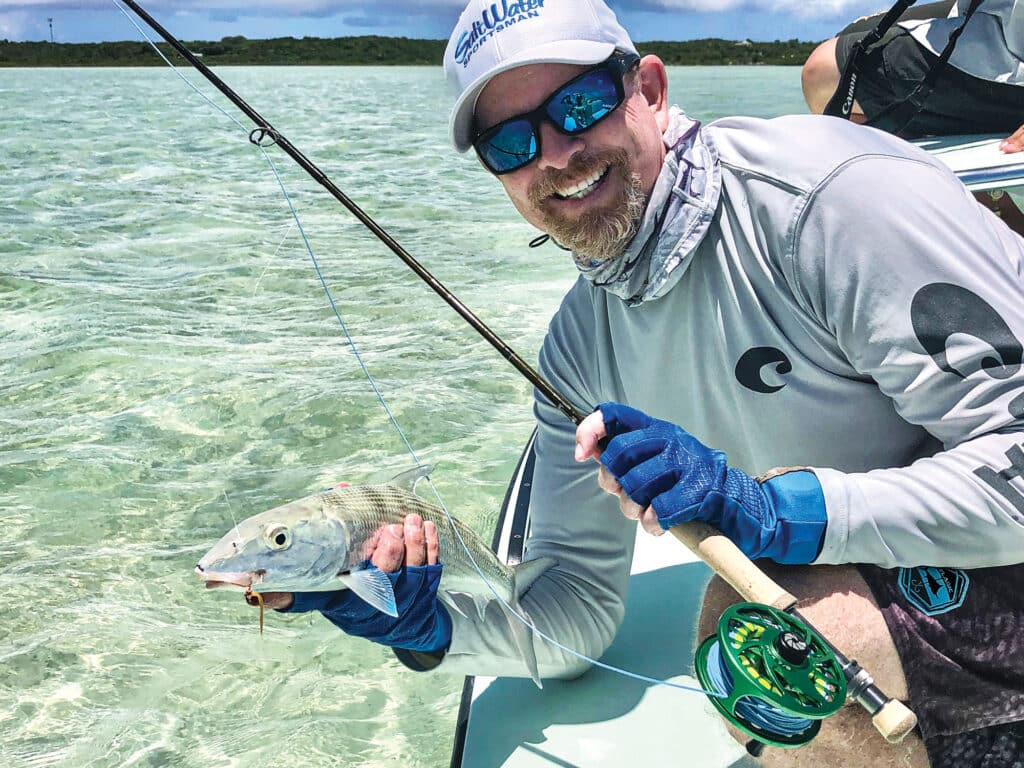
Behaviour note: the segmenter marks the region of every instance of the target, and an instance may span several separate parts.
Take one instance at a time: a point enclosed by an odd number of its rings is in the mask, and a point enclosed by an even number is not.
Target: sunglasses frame
[[[615,53],[609,58],[563,83],[544,98],[534,110],[513,116],[477,133],[473,140],[473,146],[480,160],[491,173],[499,176],[521,169],[536,159],[541,153],[540,123],[545,120],[561,134],[573,136],[585,133],[617,110],[625,99],[625,89],[624,80],[626,73],[639,63],[640,56],[632,52]],[[615,105],[604,114],[580,130],[568,131],[556,123],[546,110],[556,96],[577,82],[599,71],[604,71],[611,75],[617,98]],[[506,125],[525,120],[530,124],[537,149],[532,156],[521,164],[507,169],[497,170],[488,163],[480,149],[482,144],[492,138]]]

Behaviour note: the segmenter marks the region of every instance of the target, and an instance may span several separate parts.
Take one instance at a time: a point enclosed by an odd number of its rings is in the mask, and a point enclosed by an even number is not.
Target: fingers
[[[649,427],[659,422],[643,412],[620,403],[610,402],[600,404],[599,409],[602,415],[606,433],[614,437]]]
[[[1000,149],[1007,154],[1019,152],[1024,150],[1024,124],[1000,144]]]
[[[426,542],[427,565],[436,565],[439,561],[439,538],[436,525],[431,521],[424,522],[424,530]]]
[[[644,511],[643,507],[630,499],[624,492],[619,495],[620,501],[620,509],[623,515],[628,519],[635,520],[639,520]]]
[[[292,593],[288,592],[269,592],[262,593],[263,603],[265,608],[270,609],[283,610],[291,607],[294,601],[294,597]],[[253,596],[247,596],[246,601],[249,605],[256,606],[260,605],[258,599]]]
[[[656,513],[651,506],[642,506],[630,499],[621,489],[618,493],[620,510],[627,519],[638,521],[647,533],[657,536],[662,535],[665,531],[661,526]],[[602,485],[605,490],[614,494],[615,492]]]
[[[383,571],[390,572],[397,571],[402,565],[405,559],[404,527],[400,524],[390,524],[381,529],[377,538],[377,543],[372,555],[371,561],[374,566]]]
[[[649,534],[656,536],[662,536],[666,531],[661,526],[656,513],[652,506],[648,506],[640,514],[638,519],[644,530]]]
[[[409,566],[422,566],[426,561],[426,545],[423,518],[416,514],[408,514],[404,521],[405,549],[405,556],[404,565]]]
[[[620,509],[623,515],[628,519],[639,521],[644,530],[651,535],[660,536],[665,532],[661,526],[656,513],[651,506],[644,507],[633,501],[623,492],[619,494],[620,502]]]
[[[648,506],[646,508],[635,502],[627,496],[614,476],[602,465],[599,471],[598,481],[601,488],[607,492],[619,497],[620,510],[627,519],[638,520],[647,532],[653,535],[661,535],[664,531],[659,524],[657,516],[652,507]]]
[[[602,414],[599,410],[592,413],[581,422],[576,431],[575,461],[581,462],[591,458],[597,459],[600,454],[599,441],[607,435]]]
[[[371,560],[376,549],[382,533],[387,527],[386,525],[385,527],[377,530],[367,539],[363,542],[362,549],[362,561]]]
[[[656,514],[650,506],[645,508],[631,499],[623,490],[619,482],[604,465],[601,465],[598,475],[598,482],[601,488],[608,493],[619,496],[619,503],[622,514],[628,519],[640,521],[646,531],[654,535],[661,535],[664,531],[658,522]]]
[[[436,565],[439,561],[439,536],[435,523],[423,520],[419,514],[410,514],[405,517],[403,524],[390,524],[382,527],[368,543],[370,547],[366,554],[374,566],[383,571],[392,572],[399,570],[403,566]]]
[[[622,492],[622,488],[618,481],[604,465],[599,467],[598,480],[599,486],[605,491],[613,495],[618,495]]]

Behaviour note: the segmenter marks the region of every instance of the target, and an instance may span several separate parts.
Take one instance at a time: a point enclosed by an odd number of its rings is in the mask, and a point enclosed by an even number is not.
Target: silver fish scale
[[[363,544],[372,538],[383,525],[403,522],[406,515],[414,513],[438,526],[440,559],[444,566],[441,588],[490,595],[487,585],[482,583],[477,572],[466,553],[467,548],[481,571],[503,598],[508,599],[512,591],[512,570],[500,562],[474,531],[457,519],[452,518],[465,546],[456,537],[448,517],[440,507],[404,489],[393,485],[384,484],[335,488],[318,495],[325,512],[344,522],[350,532],[350,568],[363,560]]]

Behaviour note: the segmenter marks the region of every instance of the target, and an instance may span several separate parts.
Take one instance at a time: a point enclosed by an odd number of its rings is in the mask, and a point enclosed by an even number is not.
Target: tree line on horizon
[[[217,41],[190,41],[183,44],[209,65],[439,65],[447,41],[439,40],[367,36],[332,38],[295,38],[251,39],[241,36],[230,36]],[[668,65],[802,65],[817,43],[795,40],[763,42],[741,41],[708,38],[688,41],[654,41],[637,44],[641,54],[656,54]],[[162,66],[163,62],[145,41],[85,43],[16,42],[0,39],[0,67],[63,67]],[[173,61],[181,57],[166,43],[159,43],[160,50]]]

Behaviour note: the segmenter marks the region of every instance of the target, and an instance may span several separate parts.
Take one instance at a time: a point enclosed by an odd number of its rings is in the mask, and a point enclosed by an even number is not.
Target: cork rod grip
[[[768,605],[786,611],[796,603],[796,598],[785,590],[766,575],[730,540],[713,527],[701,522],[688,522],[672,527],[669,531],[708,565],[747,601]]]

